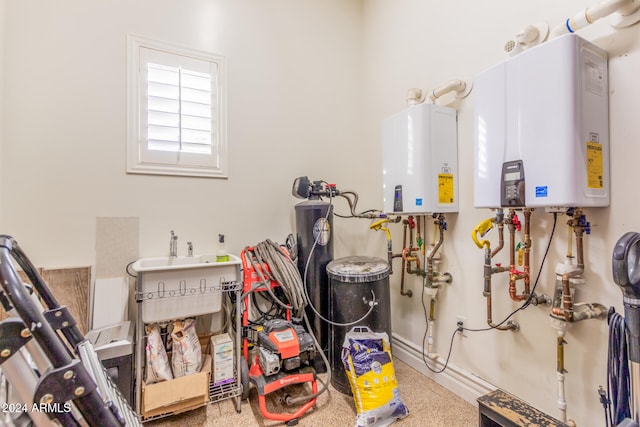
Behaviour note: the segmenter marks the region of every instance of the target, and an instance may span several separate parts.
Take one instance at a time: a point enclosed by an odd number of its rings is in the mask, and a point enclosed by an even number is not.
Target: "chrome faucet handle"
[[[177,242],[178,236],[176,235],[175,234],[173,230],[171,230],[170,247],[170,257],[177,257]]]

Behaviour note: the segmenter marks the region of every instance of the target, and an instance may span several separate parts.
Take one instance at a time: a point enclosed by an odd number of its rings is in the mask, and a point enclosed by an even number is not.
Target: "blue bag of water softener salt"
[[[384,333],[373,332],[368,327],[355,327],[346,334],[342,350],[341,357],[351,388],[357,412],[355,427],[377,427],[386,426],[401,418],[410,414],[400,397],[391,354],[388,335]]]

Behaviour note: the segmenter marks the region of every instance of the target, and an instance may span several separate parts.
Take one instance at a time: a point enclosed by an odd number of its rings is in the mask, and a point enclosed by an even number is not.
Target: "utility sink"
[[[153,257],[143,258],[135,262],[131,267],[137,274],[136,297],[141,307],[142,319],[144,323],[162,322],[221,311],[222,292],[230,290],[241,279],[240,272],[241,259],[234,255],[229,254],[229,261],[216,262],[216,254],[204,254],[190,257],[186,256],[174,257]]]
[[[216,254],[202,254],[204,255],[171,257],[155,257],[143,258],[135,262],[131,267],[137,272],[161,271],[166,270],[184,269],[209,267],[209,264],[224,265],[235,264],[240,262],[239,258],[233,255],[229,254],[229,261],[223,262],[216,262]]]

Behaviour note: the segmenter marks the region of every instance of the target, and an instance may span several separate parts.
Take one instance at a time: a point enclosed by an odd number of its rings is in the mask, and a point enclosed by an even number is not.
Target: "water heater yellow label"
[[[603,170],[603,161],[602,146],[600,143],[587,141],[586,144],[586,157],[587,179],[587,187],[591,189],[604,189]]]
[[[454,178],[453,174],[448,174],[442,173],[438,175],[438,200],[439,204],[454,204]]]

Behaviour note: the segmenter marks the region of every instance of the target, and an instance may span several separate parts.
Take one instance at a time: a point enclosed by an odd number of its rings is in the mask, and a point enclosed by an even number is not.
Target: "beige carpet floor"
[[[469,427],[478,425],[478,409],[401,361],[393,359],[401,398],[409,410],[409,416],[392,424],[399,427]],[[284,423],[263,419],[259,408],[256,389],[252,387],[249,399],[242,402],[241,413],[235,411],[235,399],[213,404],[185,413],[147,422],[144,426],[163,427],[173,426],[188,427],[243,427],[247,426],[266,427],[284,426]],[[356,412],[352,397],[343,394],[330,387],[328,392],[323,393],[318,399],[315,407],[306,413],[299,421],[298,426],[309,426],[354,427]],[[283,412],[271,409],[274,412]]]

